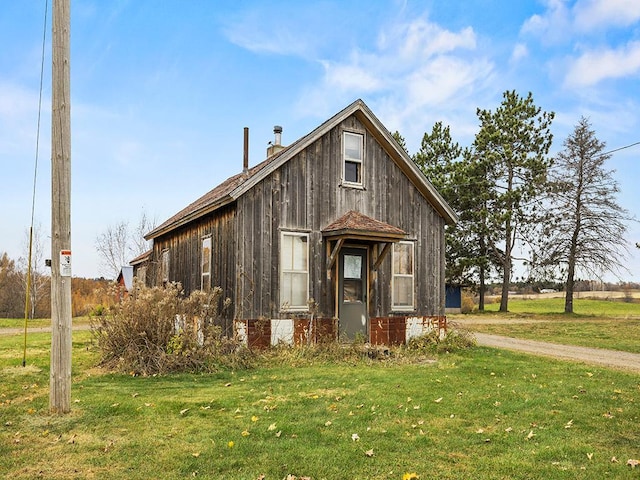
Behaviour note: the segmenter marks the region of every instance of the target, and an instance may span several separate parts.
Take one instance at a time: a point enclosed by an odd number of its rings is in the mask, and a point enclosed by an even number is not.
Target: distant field
[[[585,292],[581,292],[583,296],[574,298],[574,314],[582,316],[611,317],[621,317],[625,318],[640,317],[640,302],[626,302],[620,297],[614,297],[611,293],[623,293],[621,292],[587,292],[599,294],[608,293],[610,296],[601,296],[612,300],[590,298],[586,298]],[[554,297],[542,296],[513,297],[509,299],[508,308],[509,312],[517,314],[526,314],[545,315],[564,314],[564,297]],[[485,304],[485,312],[499,312],[499,300],[494,303]]]

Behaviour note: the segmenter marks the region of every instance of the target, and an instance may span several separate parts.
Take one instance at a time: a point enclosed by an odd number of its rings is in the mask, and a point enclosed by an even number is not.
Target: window
[[[308,283],[308,234],[304,233],[283,232],[281,236],[281,261],[280,304],[282,309],[293,310],[308,310],[308,292],[309,288]]]
[[[202,238],[202,247],[201,270],[201,290],[206,291],[210,291],[211,281],[211,251],[212,241],[210,236]]]
[[[344,161],[343,174],[343,183],[348,185],[359,186],[363,186],[363,144],[364,136],[360,134],[356,134],[348,132],[344,132],[343,139],[343,157]]]
[[[392,263],[392,308],[396,310],[414,310],[414,244],[411,242],[399,242],[394,244],[393,248]]]
[[[161,279],[163,286],[169,282],[169,251],[170,250],[166,249],[162,251],[161,264]]]

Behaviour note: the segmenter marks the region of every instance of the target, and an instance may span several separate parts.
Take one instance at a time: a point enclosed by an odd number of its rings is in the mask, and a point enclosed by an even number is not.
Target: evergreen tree
[[[555,113],[544,112],[535,105],[531,92],[524,99],[514,91],[506,91],[500,106],[494,111],[477,109],[477,114],[480,121],[480,130],[476,136],[473,148],[480,169],[485,171],[489,188],[483,201],[487,215],[487,227],[495,232],[497,239],[492,235],[487,237],[489,253],[502,273],[502,289],[500,311],[508,311],[508,295],[513,266],[515,247],[519,241],[527,241],[535,227],[533,204],[545,190],[547,170],[552,162],[546,157],[553,139],[549,129]]]

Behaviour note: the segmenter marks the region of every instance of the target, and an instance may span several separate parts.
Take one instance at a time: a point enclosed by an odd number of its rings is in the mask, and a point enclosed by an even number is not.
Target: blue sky
[[[263,161],[275,125],[283,126],[283,144],[292,143],[357,98],[362,98],[390,131],[401,131],[412,154],[418,149],[422,135],[438,121],[450,125],[453,138],[464,146],[469,145],[478,129],[476,108],[497,109],[505,90],[517,90],[523,97],[531,90],[537,105],[555,113],[553,152],[558,151],[582,115],[588,117],[598,138],[611,150],[640,141],[640,3],[635,0],[484,0],[466,1],[330,0],[318,2],[238,0],[72,0],[71,37],[72,147],[72,243],[74,275],[92,277],[102,274],[94,240],[109,226],[127,220],[133,228],[143,212],[161,222],[242,168],[243,126],[250,129],[250,165]],[[0,164],[2,168],[0,250],[15,259],[25,254],[24,239],[30,223],[35,156],[38,96],[45,0],[0,3]],[[50,205],[51,5],[49,0],[43,103],[34,221],[42,226],[49,257]],[[607,167],[614,169],[620,186],[619,203],[635,215],[640,212],[640,145],[616,152]],[[633,246],[640,238],[640,226],[629,225],[629,273],[624,279],[640,280],[640,251]]]

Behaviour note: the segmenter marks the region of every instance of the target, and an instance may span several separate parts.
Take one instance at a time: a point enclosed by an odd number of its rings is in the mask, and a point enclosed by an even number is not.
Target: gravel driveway
[[[626,352],[586,347],[565,345],[529,340],[519,339],[497,335],[473,332],[478,344],[482,346],[518,351],[531,354],[604,366],[640,372],[640,355]]]

